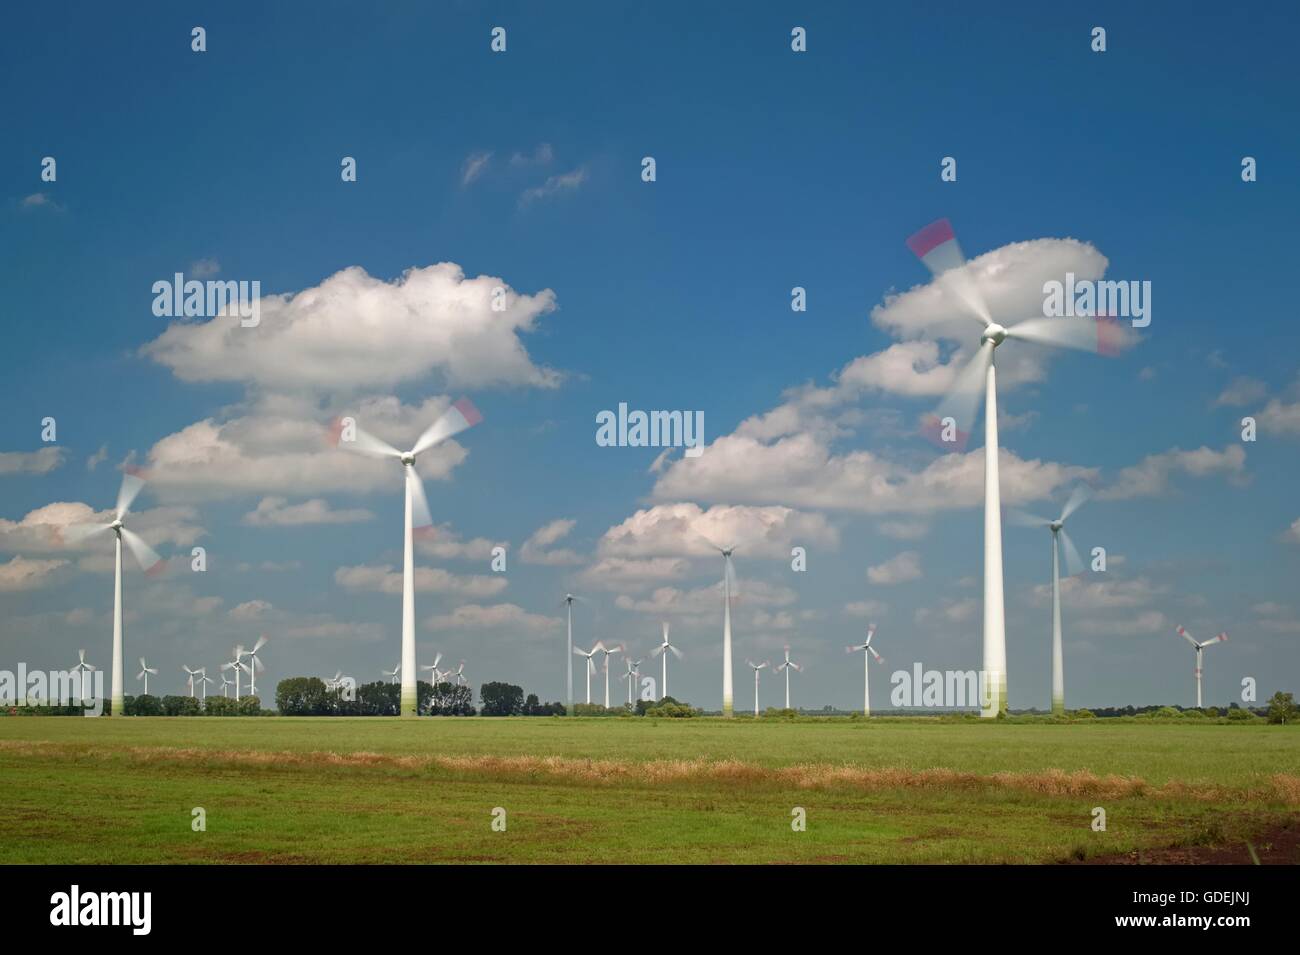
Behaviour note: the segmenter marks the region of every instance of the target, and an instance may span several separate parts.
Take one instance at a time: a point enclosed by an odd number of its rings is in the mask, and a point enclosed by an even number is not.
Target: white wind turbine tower
[[[1202,695],[1203,651],[1205,647],[1229,640],[1225,631],[1203,642],[1197,641],[1180,625],[1176,631],[1194,646],[1196,653],[1196,672],[1197,708],[1202,708]]]
[[[246,654],[242,644],[237,644],[233,651],[234,657],[232,661],[221,664],[220,670],[225,671],[233,669],[235,673],[235,700],[241,699],[240,688],[240,672],[248,672],[248,668],[241,660]]]
[[[765,661],[756,665],[752,660],[747,660],[747,665],[753,669],[754,675],[754,713],[755,717],[759,717],[759,683],[760,671],[770,665],[770,661]]]
[[[268,638],[264,635],[260,635],[251,650],[245,651],[243,655],[248,657],[247,670],[250,676],[250,695],[256,695],[255,680],[257,671],[264,669],[264,665],[257,655],[261,648],[267,644]]]
[[[870,716],[869,695],[869,664],[870,658],[874,658],[878,664],[883,664],[884,660],[871,645],[876,629],[876,624],[871,624],[868,628],[866,641],[861,645],[846,647],[846,652],[851,653],[862,651],[864,655],[864,716]]]
[[[201,669],[191,669],[186,665],[182,665],[182,669],[188,674],[187,684],[190,696],[193,698],[195,695],[195,678],[201,671]]]
[[[724,718],[733,716],[732,636],[731,631],[731,602],[735,592],[735,577],[732,559],[735,545],[725,548],[717,548],[724,558],[723,591],[724,595],[723,636],[723,669],[722,710]]]
[[[566,703],[568,715],[574,715],[573,704],[573,685],[572,658],[574,654],[573,635],[573,618],[572,609],[575,601],[582,601],[583,599],[571,593],[566,593],[563,601],[566,605],[567,627],[566,674]]]
[[[405,504],[401,659],[402,667],[402,684],[399,713],[413,718],[417,713],[417,672],[415,648],[413,534],[432,527],[432,519],[423,486],[414,466],[417,456],[481,421],[483,417],[468,399],[461,399],[455,403],[423,433],[409,451],[401,452],[385,442],[355,427],[338,429],[339,444],[348,449],[372,456],[396,459],[402,464],[405,476]]]
[[[585,651],[575,647],[572,654],[586,658],[586,703],[591,704],[590,687],[590,679],[595,669],[594,658],[595,654],[604,650],[603,643],[598,641],[590,651]]]
[[[110,706],[109,715],[124,713],[123,692],[123,612],[122,589],[122,546],[124,541],[143,570],[151,576],[157,576],[165,567],[165,563],[153,549],[137,534],[125,527],[124,522],[132,503],[146,482],[138,470],[128,469],[124,471],[115,507],[113,522],[72,525],[64,531],[64,536],[73,541],[84,541],[106,530],[113,530],[115,537],[115,557],[113,639]]]
[[[609,656],[622,652],[626,648],[620,645],[612,648],[601,646],[601,651],[604,655],[603,660],[603,665],[605,681],[605,696],[604,705],[605,709],[609,709],[610,705],[609,686]]]
[[[660,698],[668,696],[667,660],[669,651],[679,659],[683,658],[682,652],[675,646],[671,645],[669,638],[670,624],[666,621],[662,621],[663,642],[652,650],[652,656],[662,656],[662,680]]]
[[[149,675],[157,675],[158,669],[148,667],[145,661],[145,658],[141,657],[140,662],[141,669],[136,678],[144,681],[144,695],[148,695],[148,679]]]
[[[397,683],[397,679],[402,669],[401,662],[392,670],[380,670],[384,676],[389,678],[388,682]]]
[[[620,677],[628,683],[628,706],[633,705],[633,699],[634,687],[639,677],[639,667],[642,661],[640,660],[635,661],[625,658],[625,662],[626,668],[625,673]]]
[[[234,681],[230,680],[225,672],[225,665],[223,665],[220,675],[221,679],[222,697],[227,699],[228,695],[228,688],[235,685]]]
[[[199,683],[202,689],[201,699],[205,704],[206,700],[206,686],[216,682],[206,675],[206,668],[204,667],[198,670],[196,674],[199,676]]]
[[[1080,486],[1072,493],[1058,518],[1052,521],[1017,511],[1012,512],[1012,517],[1018,523],[1026,526],[1047,527],[1052,533],[1052,686],[1051,707],[1054,715],[1061,716],[1065,714],[1060,588],[1060,550],[1064,549],[1068,574],[1072,577],[1083,572],[1083,563],[1078,551],[1064,528],[1065,520],[1088,499],[1090,492],[1086,486]]]
[[[79,698],[81,701],[85,701],[85,672],[94,671],[95,667],[85,662],[85,649],[79,651],[79,662],[74,668],[78,674],[78,684],[80,693]]]
[[[996,387],[995,349],[1009,339],[1114,355],[1126,338],[1115,321],[1081,317],[1063,318],[1032,317],[1008,327],[994,321],[969,272],[949,221],[941,218],[907,239],[907,244],[936,277],[936,284],[983,324],[979,347],[970,362],[955,376],[953,388],[926,423],[925,432],[949,450],[963,450],[976,416],[981,390],[985,407],[984,584],[983,607],[983,667],[987,684],[986,699],[991,704],[982,710],[982,717],[993,717],[1007,710],[1007,686]]]
[[[790,669],[802,671],[802,666],[794,662],[790,659],[790,648],[787,644],[784,648],[784,653],[785,657],[784,662],[776,666],[775,671],[785,671],[785,709],[791,709],[790,700]]]

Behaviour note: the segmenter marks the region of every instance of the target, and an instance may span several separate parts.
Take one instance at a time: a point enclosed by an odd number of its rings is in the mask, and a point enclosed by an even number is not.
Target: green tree
[[[163,715],[163,709],[160,700],[152,695],[141,695],[124,700],[125,708],[128,715],[141,716],[158,716]]]
[[[1296,717],[1296,709],[1292,693],[1284,693],[1278,690],[1268,702],[1268,722],[1272,724],[1283,724],[1294,721]]]
[[[513,716],[522,714],[524,710],[524,695],[521,687],[503,682],[489,682],[482,685],[479,693],[482,704],[482,716]]]
[[[276,703],[278,711],[283,715],[309,716],[327,715],[331,709],[328,692],[323,681],[317,677],[297,677],[285,679],[279,682],[276,689]]]

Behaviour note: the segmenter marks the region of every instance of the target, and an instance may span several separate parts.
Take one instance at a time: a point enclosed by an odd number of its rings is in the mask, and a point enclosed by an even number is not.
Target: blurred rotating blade
[[[121,527],[120,532],[124,541],[134,557],[144,571],[151,576],[156,576],[164,570],[166,565],[164,560],[137,534],[126,527]]]
[[[1083,504],[1091,497],[1092,492],[1091,488],[1086,485],[1079,485],[1072,493],[1061,513],[1059,520],[1063,522]]]
[[[141,470],[133,468],[124,469],[115,508],[116,517],[120,520],[125,517],[135,499],[145,484],[145,478]]]
[[[1074,577],[1083,573],[1084,565],[1078,550],[1063,527],[1057,532],[1065,554],[1065,562],[1068,576]]]
[[[1090,352],[1107,356],[1114,356],[1133,343],[1133,335],[1115,319],[1107,317],[1100,318],[1082,317],[1043,317],[1029,319],[1007,328],[1007,337],[1049,346],[1061,347]]]
[[[932,412],[923,419],[922,435],[938,447],[947,452],[965,452],[981,402],[984,398],[988,369],[993,359],[993,343],[985,341],[957,374],[949,391]]]
[[[331,427],[331,443],[346,450],[371,457],[384,458],[389,457],[396,458],[400,457],[400,452],[386,442],[365,431],[358,424],[344,428],[343,419],[339,418],[334,421]]]
[[[428,537],[434,534],[433,522],[423,484],[413,465],[406,467],[406,479],[410,492],[412,504],[412,533],[418,537]]]
[[[462,398],[454,404],[421,435],[411,450],[412,454],[418,455],[466,429],[475,425],[482,420],[482,415],[469,399]]]
[[[970,271],[950,223],[947,219],[940,219],[923,228],[907,240],[908,247],[922,261],[935,277],[935,283],[945,295],[957,301],[963,308],[987,326],[992,322],[991,315]]]

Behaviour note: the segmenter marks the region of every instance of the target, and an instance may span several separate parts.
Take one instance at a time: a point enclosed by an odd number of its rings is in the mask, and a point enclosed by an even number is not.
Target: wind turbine
[[[165,569],[165,562],[142,538],[124,525],[129,509],[145,482],[142,473],[132,467],[124,471],[115,506],[114,519],[111,523],[96,523],[73,525],[66,529],[65,536],[75,541],[84,541],[106,530],[113,530],[115,537],[115,561],[112,668],[109,715],[124,713],[123,689],[123,613],[122,590],[122,546],[124,541],[141,568],[149,575],[156,576]]]
[[[432,665],[425,665],[419,669],[431,671],[431,683],[435,688],[438,684],[438,678],[441,673],[439,669],[439,665],[443,655],[441,652],[438,652]]]
[[[460,686],[467,682],[463,675],[463,670],[466,662],[462,660],[455,671],[450,671],[445,675],[454,677],[456,686]]]
[[[424,432],[409,451],[402,452],[357,427],[336,427],[336,442],[350,450],[376,457],[396,459],[402,464],[405,476],[405,504],[401,657],[402,669],[402,684],[399,713],[403,716],[417,716],[417,707],[413,562],[413,534],[431,531],[432,519],[423,485],[413,465],[419,455],[481,421],[483,416],[467,398],[455,403]]]
[[[652,656],[662,656],[662,668],[661,699],[668,695],[667,662],[669,651],[679,659],[683,658],[682,652],[676,647],[670,644],[669,639],[670,624],[666,621],[662,621],[663,642],[652,650]]]
[[[802,666],[794,662],[790,659],[790,645],[784,646],[784,653],[785,657],[784,662],[775,667],[776,671],[785,671],[785,709],[791,709],[790,700],[790,669],[802,671]]]
[[[1196,653],[1196,668],[1195,672],[1197,693],[1197,707],[1202,708],[1202,695],[1203,653],[1205,647],[1229,640],[1225,631],[1203,642],[1196,641],[1181,625],[1176,631],[1194,646]]]
[[[393,670],[383,670],[381,671],[383,675],[390,678],[389,682],[393,683],[397,683],[397,678],[403,668],[400,662]]]
[[[233,650],[234,658],[232,661],[221,664],[221,671],[233,669],[235,672],[235,700],[241,699],[240,688],[240,675],[241,671],[248,672],[248,668],[241,660],[246,654],[242,644],[237,644]]]
[[[187,684],[190,696],[193,698],[195,695],[195,682],[194,678],[201,672],[201,669],[191,669],[186,665],[182,665],[182,669],[188,674]]]
[[[202,689],[202,693],[201,698],[204,703],[206,702],[206,684],[214,684],[216,682],[206,675],[206,668],[202,667],[196,673],[200,678],[199,682]]]
[[[148,675],[157,675],[158,671],[156,668],[149,668],[142,656],[140,660],[141,671],[137,675],[137,680],[143,679],[144,683],[144,695],[148,695]]]
[[[567,592],[563,601],[566,605],[567,625],[566,678],[566,702],[568,715],[574,715],[573,704],[573,685],[572,658],[574,654],[573,637],[573,620],[572,611],[573,603],[583,599]]]
[[[222,694],[223,698],[228,698],[228,693],[227,692],[228,688],[235,685],[234,681],[229,680],[225,672],[225,665],[222,665],[222,672],[220,674],[221,680]]]
[[[95,666],[85,663],[85,649],[79,650],[79,662],[74,668],[78,674],[78,682],[80,693],[79,698],[83,703],[85,700],[85,673],[94,670]]]
[[[257,654],[262,647],[266,645],[268,638],[264,635],[260,635],[251,650],[246,651],[243,655],[248,657],[250,661],[246,664],[250,677],[250,695],[256,695],[255,681],[256,671],[264,669],[264,665]]]
[[[1068,576],[1074,576],[1083,572],[1083,563],[1078,551],[1064,528],[1064,521],[1091,496],[1089,489],[1082,485],[1072,492],[1058,519],[1048,520],[1018,511],[1012,512],[1012,517],[1018,523],[1026,526],[1047,527],[1052,533],[1052,688],[1051,707],[1054,715],[1063,716],[1065,712],[1060,590],[1060,550],[1064,547]]]
[[[611,648],[601,646],[601,651],[604,655],[603,660],[603,666],[605,678],[605,700],[604,705],[605,709],[609,709],[610,705],[609,688],[609,658],[611,655],[623,652],[625,648],[622,644]]]
[[[593,659],[595,654],[604,650],[603,644],[598,641],[590,651],[584,651],[576,647],[572,650],[574,655],[585,657],[587,662],[586,673],[586,703],[591,704],[590,689],[590,678],[595,669],[595,665]]]
[[[717,547],[724,560],[723,590],[724,594],[723,636],[723,701],[722,710],[724,718],[733,716],[733,692],[731,614],[731,603],[734,589],[735,577],[732,559],[735,545],[725,548]]]
[[[628,682],[628,705],[633,706],[633,698],[634,686],[639,676],[639,667],[642,661],[639,660],[635,661],[625,658],[626,671],[621,678]]]
[[[871,624],[868,628],[866,641],[861,645],[846,647],[846,652],[850,653],[864,651],[864,716],[870,716],[869,697],[869,659],[874,657],[878,664],[883,664],[884,660],[871,645],[876,629],[876,624]]]
[[[756,664],[747,659],[747,665],[753,669],[754,675],[754,713],[755,717],[759,717],[759,681],[760,671],[770,665],[770,661],[766,661]]]
[[[1115,355],[1126,339],[1114,319],[1033,317],[1007,327],[994,321],[969,272],[949,220],[941,218],[910,237],[906,243],[936,277],[936,285],[952,296],[984,326],[975,355],[955,377],[952,390],[926,422],[923,432],[949,450],[963,451],[976,416],[981,389],[985,403],[983,661],[986,684],[986,703],[981,716],[994,717],[1007,710],[1007,683],[998,442],[995,349],[1009,339]]]

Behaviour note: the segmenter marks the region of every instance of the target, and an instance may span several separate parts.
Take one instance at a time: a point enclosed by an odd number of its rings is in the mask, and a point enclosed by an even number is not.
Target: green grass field
[[[955,722],[898,719],[805,721],[590,719],[99,718],[0,718],[0,858],[12,863],[269,862],[1056,862],[1185,846],[1239,845],[1294,822],[1300,803],[1300,731],[1288,726],[1089,721],[1072,724]],[[807,831],[792,831],[793,808],[806,810]],[[1106,810],[1106,832],[1092,830],[1094,806]],[[193,808],[206,811],[206,832],[192,831]],[[491,828],[496,806],[505,809],[506,831]]]

